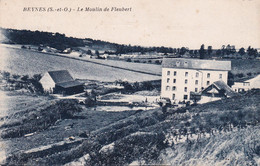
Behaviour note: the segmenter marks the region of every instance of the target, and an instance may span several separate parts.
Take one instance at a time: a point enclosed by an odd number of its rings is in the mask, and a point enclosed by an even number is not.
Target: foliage
[[[82,111],[80,110],[82,109],[78,106],[76,101],[72,100],[62,100],[55,102],[49,106],[39,109],[34,110],[36,109],[26,111],[20,119],[19,119],[15,121],[20,121],[21,123],[10,124],[8,123],[3,125],[8,128],[4,130],[1,134],[2,139],[3,138],[11,138],[20,137],[26,134],[44,130],[54,124],[57,120],[62,119],[66,119],[73,118],[74,114],[74,113]],[[12,116],[16,117],[16,114]]]

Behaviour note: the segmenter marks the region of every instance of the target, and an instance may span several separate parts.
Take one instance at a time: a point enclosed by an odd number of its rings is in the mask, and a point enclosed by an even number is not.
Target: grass
[[[238,131],[230,132],[223,134],[216,135],[207,139],[206,138],[199,141],[192,141],[189,143],[181,143],[174,145],[174,148],[168,148],[162,153],[158,160],[162,163],[166,163],[172,165],[258,165],[259,163],[260,156],[259,152],[260,148],[260,143],[259,139],[260,135],[260,129],[259,125],[254,127],[250,127]]]
[[[243,73],[245,76],[248,73],[259,73],[260,71],[260,62],[259,60],[251,59],[244,60],[240,59],[233,59],[231,60],[232,66],[232,73],[236,74]]]

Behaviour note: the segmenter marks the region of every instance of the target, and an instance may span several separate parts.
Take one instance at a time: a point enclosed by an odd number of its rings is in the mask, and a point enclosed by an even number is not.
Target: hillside
[[[260,103],[258,102],[260,98],[260,90],[248,92],[246,95],[196,106],[176,109],[164,109],[158,108],[153,110],[116,113],[112,116],[104,115],[105,112],[95,111],[90,111],[89,108],[74,106],[72,101],[70,108],[75,107],[77,111],[70,112],[69,117],[64,117],[57,123],[53,122],[42,130],[37,130],[37,133],[30,137],[18,136],[19,138],[8,140],[13,141],[31,140],[31,144],[37,140],[43,141],[41,144],[46,145],[41,137],[42,136],[47,137],[49,142],[56,137],[60,137],[57,141],[62,141],[62,135],[67,135],[75,137],[70,141],[53,143],[48,146],[40,147],[32,147],[22,150],[24,147],[8,156],[6,163],[10,165],[22,164],[31,165],[58,165],[62,164],[73,165],[103,165],[154,164],[187,165],[210,165],[214,164],[227,165],[258,165],[260,156],[259,151],[260,146],[259,135]],[[24,121],[27,123],[37,121],[33,116],[33,108],[31,108],[29,120]],[[62,131],[68,122],[73,130],[69,135],[69,130]],[[59,136],[51,135],[48,134],[59,131]],[[92,117],[99,113],[96,120]],[[44,120],[46,116],[40,116],[44,122]],[[90,127],[98,125],[96,129]],[[85,125],[79,125],[84,121]],[[18,122],[15,126],[21,126]],[[49,108],[56,108],[54,105]],[[40,114],[45,112],[43,109]],[[111,118],[118,119],[113,121]]]
[[[117,66],[115,63],[110,63],[106,61],[100,62],[99,60],[99,64],[90,62],[97,62],[95,61],[85,61],[77,60],[70,58],[52,55],[47,53],[35,52],[29,50],[23,49],[17,49],[4,47],[0,47],[0,51],[3,53],[1,57],[2,58],[0,70],[9,72],[14,74],[25,75],[43,74],[44,73],[51,70],[62,70],[66,69],[71,73],[74,78],[81,79],[97,80],[99,81],[112,82],[116,80],[126,80],[130,82],[141,81],[154,80],[158,80],[162,77],[154,75],[156,74],[160,74],[161,70],[159,65],[145,64],[140,64],[123,62],[124,66],[121,65],[117,65],[119,67],[121,66],[124,70],[110,66]],[[142,72],[149,72],[155,74],[145,74]],[[132,69],[139,72],[134,72],[129,70]],[[145,69],[149,68],[149,70]]]
[[[64,34],[48,32],[33,31],[27,30],[6,29],[0,27],[0,31],[1,37],[0,39],[6,39],[4,40],[0,40],[1,43],[12,44],[31,45],[38,46],[42,45],[51,47],[56,49],[61,52],[67,48],[73,48],[78,49],[78,47],[82,47],[86,46],[90,49],[106,51],[115,54],[121,54],[137,52],[150,52],[155,51],[163,53],[172,53],[174,48],[162,47],[150,47],[134,46],[121,44],[113,43],[107,41],[97,40],[89,38],[80,38],[68,37]]]

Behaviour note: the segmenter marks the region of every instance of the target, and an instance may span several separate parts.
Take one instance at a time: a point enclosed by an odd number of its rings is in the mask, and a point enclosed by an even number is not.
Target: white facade
[[[259,75],[254,78],[241,82],[235,82],[233,86],[232,85],[232,89],[236,92],[242,92],[247,91],[251,89],[260,89],[260,75]]]
[[[52,93],[53,91],[54,86],[55,88],[55,83],[48,72],[46,72],[40,80],[39,82],[41,83],[43,88],[45,92],[49,92]]]
[[[228,71],[221,71],[203,70],[199,70],[171,68],[164,68],[163,67],[162,72],[161,97],[165,97],[170,99],[173,101],[178,101],[189,100],[190,98],[190,92],[199,92],[216,81],[221,80],[227,83]]]
[[[185,65],[181,66],[173,66],[167,67],[167,65],[163,65],[162,72],[161,93],[161,97],[164,98],[169,98],[172,102],[185,101],[183,100],[187,101],[190,100],[190,92],[199,92],[213,83],[213,82],[221,80],[227,84],[228,76],[228,70],[205,69],[201,69],[197,68],[192,69],[192,65],[193,61],[189,58],[189,63],[185,69],[186,63],[185,59],[180,59],[181,63]],[[194,63],[207,63],[208,59],[207,61],[203,60],[193,60],[197,62]],[[176,63],[174,62],[180,63],[177,58],[171,63]],[[168,59],[164,59],[165,62]],[[217,61],[214,62],[218,63]],[[230,67],[231,69],[231,64]]]

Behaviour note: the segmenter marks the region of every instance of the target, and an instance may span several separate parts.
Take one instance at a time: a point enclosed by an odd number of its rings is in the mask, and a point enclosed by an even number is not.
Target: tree
[[[229,43],[226,47],[226,53],[227,55],[231,54],[231,47]]]
[[[28,81],[29,76],[27,75],[25,75],[21,77],[21,80],[26,81],[24,82]]]
[[[221,50],[219,48],[216,52],[216,55],[220,56],[221,54]]]
[[[207,52],[209,56],[210,54],[211,56],[212,50],[212,46],[208,46]]]
[[[187,49],[184,47],[183,46],[180,50],[180,55],[184,55],[186,53]]]
[[[240,48],[238,52],[240,55],[244,55],[245,54],[245,50],[242,46],[242,48]]]
[[[200,59],[204,59],[205,57],[205,53],[204,44],[202,44],[199,51],[200,57]]]
[[[91,50],[88,50],[87,53],[88,55],[92,55],[92,54]]]
[[[258,52],[257,54],[257,49],[251,48],[251,46],[249,46],[247,50],[247,55],[248,53],[249,57],[253,58],[257,56]]]
[[[97,54],[98,58],[100,54],[98,50],[96,50],[95,53],[96,56]]]
[[[33,78],[35,81],[39,81],[42,77],[41,74],[35,74],[34,73]]]

